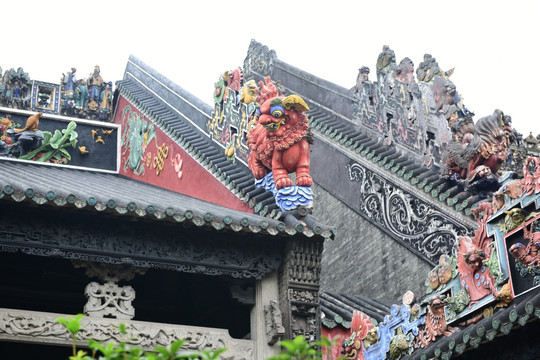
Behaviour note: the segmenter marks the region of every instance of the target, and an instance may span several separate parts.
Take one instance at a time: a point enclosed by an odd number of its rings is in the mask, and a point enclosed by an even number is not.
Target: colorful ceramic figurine
[[[266,84],[260,83],[261,90],[257,101],[260,106],[257,112],[258,116],[258,124],[248,134],[248,145],[251,150],[248,164],[256,179],[261,179],[272,170],[276,189],[292,186],[294,182],[289,178],[288,173],[296,173],[296,186],[312,186],[312,179],[309,173],[309,161],[310,147],[307,139],[309,127],[307,116],[302,112],[310,110],[303,99],[296,95],[290,95],[286,97],[281,96],[269,77],[266,77]]]
[[[459,178],[466,179],[469,183],[492,174],[495,175],[503,163],[508,157],[508,148],[513,135],[513,131],[511,125],[511,118],[505,115],[499,110],[495,110],[492,115],[479,119],[475,125],[468,123],[464,123],[465,128],[460,129],[460,137],[456,139],[449,145],[448,152],[446,156],[445,165],[442,170],[444,174],[454,174]]]

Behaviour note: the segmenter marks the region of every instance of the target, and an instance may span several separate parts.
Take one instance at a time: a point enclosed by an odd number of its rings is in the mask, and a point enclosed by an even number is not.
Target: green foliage
[[[68,124],[67,128],[61,131],[55,130],[54,135],[47,131],[43,131],[44,137],[42,145],[38,148],[19,158],[22,159],[30,160],[42,153],[44,154],[35,160],[41,162],[47,162],[51,160],[60,161],[64,163],[71,160],[71,156],[67,150],[67,146],[76,147],[78,134],[75,130],[77,124],[73,121]]]
[[[81,326],[80,321],[84,316],[84,314],[78,314],[74,317],[68,316],[66,318],[60,317],[56,319],[57,322],[65,326],[68,331],[73,335],[71,336],[76,336],[76,335],[80,329]]]
[[[279,354],[267,360],[315,360],[322,359],[323,352],[321,347],[325,347],[329,349],[332,347],[332,342],[324,336],[321,341],[313,342],[311,343],[306,340],[304,336],[300,335],[293,340],[283,340],[279,342],[283,349]]]

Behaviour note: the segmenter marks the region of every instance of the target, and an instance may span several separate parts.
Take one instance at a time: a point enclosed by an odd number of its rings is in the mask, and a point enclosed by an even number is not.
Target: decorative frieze
[[[131,345],[138,346],[146,350],[150,350],[157,346],[166,346],[177,339],[185,339],[184,349],[197,349],[214,350],[220,348],[228,348],[222,356],[226,359],[244,360],[253,359],[254,342],[250,340],[241,340],[233,339],[228,335],[228,330],[135,321],[125,322],[126,328],[126,334],[122,335],[117,326],[124,322],[120,320],[104,318],[84,317],[81,321],[81,328],[77,335],[79,345],[85,345],[88,339],[93,339],[99,341],[124,341]],[[65,327],[57,322],[57,318],[64,315],[58,314],[8,309],[0,309],[0,340],[5,340],[19,342],[40,342],[61,345],[71,345],[71,337]]]
[[[261,279],[268,273],[278,269],[282,259],[279,244],[264,242],[255,242],[251,239],[241,238],[235,240],[234,244],[222,241],[223,237],[206,238],[195,241],[187,241],[190,235],[184,235],[182,239],[174,232],[174,228],[164,229],[158,234],[146,227],[139,227],[133,224],[131,229],[107,226],[103,224],[96,224],[89,220],[84,223],[66,227],[65,220],[41,217],[30,220],[6,215],[0,222],[0,250],[12,252],[16,250],[29,255],[48,256],[57,256],[75,260],[127,265],[146,268],[152,268],[210,275],[227,275],[237,278],[252,278]]]
[[[455,256],[455,246],[458,236],[465,235],[471,231],[458,222],[443,213],[434,206],[403,190],[382,176],[356,162],[351,160],[347,166],[348,173],[350,181],[359,182],[358,191],[361,195],[358,206],[360,213],[364,214],[373,222],[390,232],[393,237],[400,240],[406,246],[415,250],[434,263],[443,255]]]

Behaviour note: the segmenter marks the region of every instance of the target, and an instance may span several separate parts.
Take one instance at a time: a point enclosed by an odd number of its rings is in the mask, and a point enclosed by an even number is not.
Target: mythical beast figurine
[[[312,137],[309,128],[308,119],[304,112],[310,109],[300,96],[296,95],[283,96],[276,85],[271,81],[270,77],[265,77],[265,84],[261,81],[259,85],[261,89],[257,91],[258,96],[256,100],[258,105],[256,126],[250,130],[247,136],[247,143],[251,151],[248,161],[248,165],[256,179],[260,180],[266,177],[271,173],[275,186],[272,190],[276,196],[283,193],[282,189],[292,189],[304,191],[309,190],[308,199],[302,200],[291,208],[280,206],[283,210],[289,210],[300,205],[306,205],[312,198],[310,187],[313,182],[309,173],[310,161],[310,146],[308,141]],[[296,173],[296,187],[293,186],[293,181],[289,177],[289,173]]]
[[[446,156],[445,163],[442,169],[443,175],[450,175],[454,174],[459,178],[464,179],[470,183],[491,174],[496,175],[501,166],[508,158],[508,149],[510,144],[514,139],[516,135],[511,125],[511,118],[503,113],[501,110],[495,110],[493,114],[479,119],[476,124],[473,124],[471,119],[465,121],[461,125],[457,123],[453,125],[457,133],[456,138],[449,145]]]

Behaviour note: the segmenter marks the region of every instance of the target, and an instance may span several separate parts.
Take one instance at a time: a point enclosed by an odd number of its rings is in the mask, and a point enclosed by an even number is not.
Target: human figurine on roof
[[[79,80],[78,85],[75,91],[76,97],[76,106],[80,108],[86,107],[86,103],[88,98],[88,90],[85,84],[84,80]]]
[[[8,80],[5,87],[5,95],[4,93],[5,98],[11,98],[12,96],[12,87],[11,80]]]
[[[108,83],[103,83],[103,87],[106,89],[101,93],[100,98],[100,111],[104,111],[109,112],[112,110],[112,93],[111,89],[112,83],[110,82]]]
[[[100,97],[102,83],[104,82],[103,79],[100,74],[100,66],[96,65],[93,73],[91,73],[87,81],[88,88],[89,90],[89,94],[90,98],[96,100],[94,101],[99,101]]]
[[[75,76],[76,68],[71,68],[71,71],[67,71],[67,75],[63,74],[64,75],[62,81],[64,85],[64,93],[67,98],[72,99],[74,98],[75,94],[76,81]]]
[[[21,87],[18,81],[15,81],[13,88],[13,98],[16,99],[20,99],[21,95]]]

